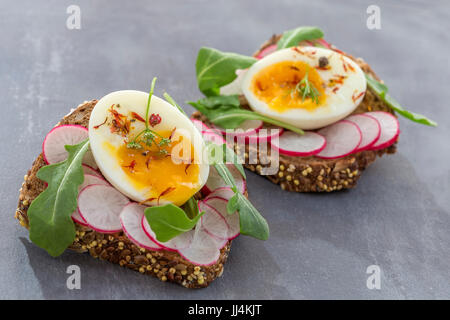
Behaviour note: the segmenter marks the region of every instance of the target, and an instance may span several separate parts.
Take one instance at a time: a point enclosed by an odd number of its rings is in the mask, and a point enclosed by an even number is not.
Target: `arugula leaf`
[[[269,236],[269,227],[266,221],[259,212],[243,194],[238,190],[234,179],[231,173],[225,164],[221,163],[216,163],[214,166],[219,174],[227,185],[236,193],[229,201],[227,204],[227,211],[232,214],[237,211],[239,212],[240,224],[240,230],[241,234],[251,236],[257,239],[263,240],[267,240]]]
[[[243,69],[247,68],[257,61],[255,58],[234,53],[222,52],[213,48],[203,47],[198,52],[196,64],[196,71],[198,86],[201,92],[208,96],[220,95],[220,87],[232,82],[237,76],[235,72],[238,69]]]
[[[394,110],[399,114],[404,117],[412,121],[422,124],[430,126],[437,126],[437,123],[423,115],[411,112],[405,109],[393,98],[388,94],[388,87],[380,82],[376,80],[369,74],[365,74],[368,86],[379,96],[381,100],[385,102],[388,106]]]
[[[41,168],[37,174],[38,178],[48,183],[47,189],[38,196],[32,203],[28,211],[30,226],[30,238],[33,243],[44,249],[51,255],[55,257],[63,253],[68,246],[73,243],[75,236],[75,227],[71,217],[72,213],[77,209],[77,198],[79,191],[79,186],[84,182],[84,176],[82,166],[82,161],[85,154],[89,147],[89,139],[77,145],[71,146],[67,145],[65,147],[69,154],[68,159],[62,162]]]
[[[199,213],[198,203],[196,199],[193,197],[191,197],[183,206],[182,204],[182,208],[185,212],[187,216],[191,219],[195,218]]]
[[[173,204],[166,204],[168,205],[150,207],[145,210],[145,216],[156,236],[156,239],[161,242],[166,242],[175,237],[192,229],[204,213],[203,211],[191,219],[187,215],[183,209]]]
[[[266,116],[256,112],[240,108],[239,100],[237,95],[231,96],[221,96],[209,97],[201,99],[196,102],[187,102],[203,114],[213,123],[224,128],[233,129],[237,127],[246,120],[259,120],[276,125],[300,134],[304,134],[303,130],[286,123]]]
[[[267,240],[269,236],[269,227],[267,222],[261,215],[258,211],[246,197],[240,193],[237,193],[237,209],[239,213],[240,219],[240,230],[241,234],[251,236],[257,239],[263,240]]]
[[[318,39],[323,38],[324,34],[322,30],[316,27],[304,26],[295,29],[289,30],[284,32],[282,36],[277,45],[277,49],[282,49],[297,46],[301,41]]]

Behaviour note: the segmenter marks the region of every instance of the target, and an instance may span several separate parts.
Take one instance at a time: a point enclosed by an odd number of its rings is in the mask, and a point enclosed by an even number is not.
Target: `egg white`
[[[131,183],[127,175],[121,166],[119,159],[112,157],[110,151],[104,142],[106,142],[118,149],[124,143],[124,137],[110,132],[110,127],[106,125],[94,128],[105,121],[106,117],[110,116],[109,110],[112,104],[120,104],[120,109],[116,109],[119,113],[127,115],[131,112],[135,112],[145,118],[146,108],[149,94],[145,92],[130,90],[123,90],[110,93],[98,101],[93,110],[90,117],[89,128],[89,132],[90,146],[95,159],[98,166],[105,178],[118,190],[131,199],[138,202],[142,202],[149,198],[148,196],[151,191],[151,186],[143,190],[137,190]],[[205,145],[200,133],[189,119],[175,107],[157,96],[153,95],[151,100],[150,113],[160,114],[162,122],[151,129],[155,131],[170,131],[176,128],[176,132],[188,137],[190,140],[194,150],[194,159],[197,159],[199,167],[198,182],[195,187],[196,191],[200,190],[206,182],[209,174],[209,166],[207,162],[202,160]],[[145,129],[145,124],[138,121],[132,123],[133,128],[131,136]],[[148,205],[157,205],[157,200],[145,202]],[[160,205],[166,204],[171,202],[161,199]]]
[[[298,47],[305,55],[298,52],[292,48],[283,49],[275,52],[263,58],[251,66],[244,76],[242,83],[242,90],[251,108],[255,111],[270,117],[293,125],[302,129],[316,129],[326,126],[344,118],[355,110],[358,105],[363,99],[364,95],[359,98],[354,103],[352,96],[357,92],[366,92],[366,80],[363,72],[359,66],[352,60],[337,52],[328,49],[313,47]],[[316,69],[325,84],[336,74],[348,76],[335,94],[332,87],[325,87],[326,102],[312,111],[299,108],[291,109],[281,112],[271,109],[266,102],[259,100],[251,90],[252,80],[257,73],[263,69],[278,62],[287,61],[302,61],[314,68],[319,65],[319,58],[324,56],[328,58],[330,69],[326,70]],[[341,59],[352,66],[354,71],[349,69],[345,70]]]

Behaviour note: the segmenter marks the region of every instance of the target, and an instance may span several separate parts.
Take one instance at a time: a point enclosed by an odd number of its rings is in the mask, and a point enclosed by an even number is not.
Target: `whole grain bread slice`
[[[356,186],[358,180],[365,169],[379,157],[385,154],[392,154],[396,152],[397,141],[392,145],[383,149],[375,151],[364,151],[336,159],[322,159],[314,156],[306,157],[297,157],[280,154],[279,159],[278,171],[274,174],[270,175],[262,175],[285,190],[297,192],[329,192],[339,190],[352,188]],[[238,154],[242,155],[246,162],[244,166],[250,170],[259,174],[270,161],[270,146],[267,153],[261,154],[256,145],[243,145],[237,144],[235,147]],[[364,99],[353,113],[354,114],[362,113],[372,111],[384,111],[389,112],[395,115],[392,109],[387,106],[373,91],[368,88]],[[375,79],[380,80],[370,67],[364,60],[339,51],[357,63],[363,71],[373,76]],[[262,50],[277,43],[282,35],[274,35],[261,46],[259,50],[254,53],[255,58]],[[193,117],[200,120],[210,125],[208,119],[198,112],[194,112]],[[248,102],[242,94],[240,100],[242,107],[249,108]],[[256,163],[248,163],[251,154],[257,154]]]
[[[103,234],[75,223],[76,229],[76,238],[69,249],[82,253],[87,252],[93,257],[112,262],[144,274],[155,276],[162,281],[174,282],[188,288],[200,288],[207,287],[212,281],[221,276],[231,247],[231,241],[222,249],[218,261],[210,266],[197,266],[186,260],[177,253],[168,251],[151,251],[139,247],[129,240],[123,232],[112,234]],[[40,168],[46,165],[42,154],[37,157],[25,178],[20,190],[19,201],[15,216],[23,227],[29,228],[27,210],[34,199],[45,190],[45,184],[36,175]],[[73,124],[88,127],[90,115],[98,100],[85,101],[61,120],[58,125]]]

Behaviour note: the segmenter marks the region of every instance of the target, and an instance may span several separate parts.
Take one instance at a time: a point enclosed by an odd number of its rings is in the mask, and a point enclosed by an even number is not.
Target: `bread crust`
[[[322,159],[314,156],[306,157],[298,157],[279,154],[279,162],[278,171],[272,175],[262,175],[285,190],[297,192],[328,192],[351,188],[355,187],[363,171],[372,163],[376,160],[377,156],[381,157],[385,154],[392,154],[396,152],[397,140],[394,144],[384,149],[373,151],[363,151],[340,158],[336,159]],[[363,100],[357,108],[352,114],[356,114],[373,111],[384,111],[395,115],[392,109],[387,106],[375,93],[368,88]],[[236,152],[244,156],[244,159],[248,159],[250,154],[257,154],[257,163],[252,164],[245,162],[244,166],[259,175],[264,167],[260,160],[263,159],[264,163],[267,163],[267,155],[261,155],[257,147],[253,145],[249,146],[235,145]],[[375,79],[380,80],[367,63],[362,58],[355,58],[348,54],[342,53],[356,62],[360,66],[363,71],[372,75]],[[282,35],[274,35],[261,46],[259,50],[254,53],[255,57],[263,50],[269,46],[276,44]],[[207,118],[198,112],[194,112],[193,117],[210,124]],[[249,108],[248,103],[243,94],[240,98],[241,105],[245,108]]]
[[[76,229],[76,237],[69,249],[82,253],[87,252],[93,257],[108,261],[148,275],[152,275],[163,281],[173,282],[188,288],[205,288],[214,280],[222,275],[224,266],[231,248],[231,241],[222,249],[218,262],[210,266],[197,266],[186,260],[177,253],[165,250],[157,251],[151,251],[139,247],[129,240],[123,232],[108,234],[101,233],[75,223]],[[46,165],[42,153],[36,159],[25,177],[20,192],[18,205],[15,216],[23,227],[29,228],[29,222],[27,214],[28,209],[33,200],[45,189],[45,183],[36,177],[38,170]],[[98,100],[84,102],[60,121],[58,125],[69,124],[74,124],[88,127],[90,115]]]

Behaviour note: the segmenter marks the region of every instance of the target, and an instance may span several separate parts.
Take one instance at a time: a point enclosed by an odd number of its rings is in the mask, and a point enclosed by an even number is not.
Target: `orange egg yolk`
[[[282,112],[292,109],[301,109],[313,111],[326,102],[326,97],[324,89],[324,83],[317,70],[306,63],[301,61],[283,61],[271,65],[261,70],[253,77],[251,85],[251,90],[259,100],[264,101],[273,111]],[[298,89],[298,83],[307,76],[310,86],[314,86],[318,93],[318,102],[308,97],[303,98],[301,93]]]
[[[199,186],[199,165],[194,163],[195,156],[194,149],[189,139],[183,136],[175,134],[170,145],[163,147],[167,152],[167,155],[162,155],[157,152],[161,149],[156,145],[162,139],[157,137],[151,147],[146,146],[141,149],[131,149],[125,144],[118,148],[115,155],[133,187],[137,190],[149,190],[147,197],[148,201],[167,200],[179,206],[184,203],[195,194]],[[166,138],[171,136],[171,131],[167,132],[158,132],[159,135]]]

